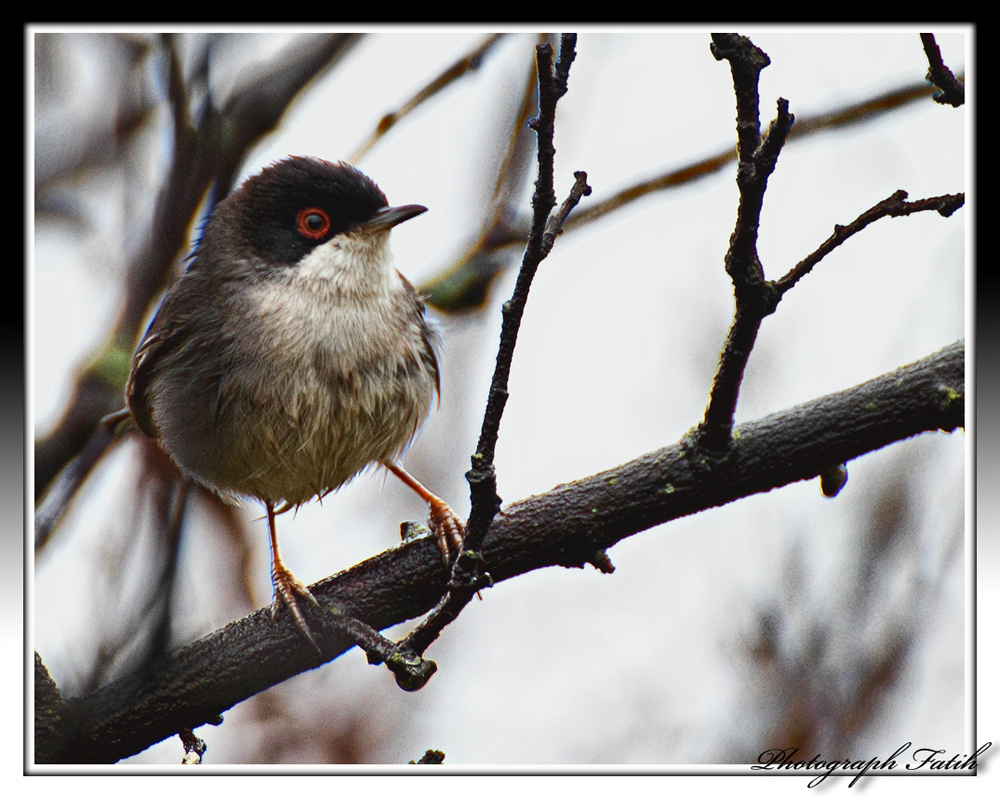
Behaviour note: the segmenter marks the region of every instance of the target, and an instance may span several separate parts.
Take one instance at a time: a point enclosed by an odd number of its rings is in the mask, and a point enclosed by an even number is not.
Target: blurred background
[[[135,436],[95,454],[85,445],[96,418],[118,406],[131,353],[167,284],[182,272],[204,210],[249,175],[287,154],[350,160],[379,184],[392,204],[423,203],[431,212],[393,232],[396,266],[427,294],[444,331],[442,400],[403,464],[463,515],[469,506],[464,474],[478,437],[500,329],[500,306],[512,292],[535,174],[534,134],[524,128],[534,87],[534,34],[455,29],[366,34],[42,31],[34,32],[34,213],[29,404],[35,439],[36,550],[31,598],[32,643],[66,696],[88,692],[271,601],[266,524],[256,503],[235,509],[194,490],[179,516],[170,463]],[[903,441],[850,463],[847,487],[830,501],[814,482],[796,484],[640,533],[610,550],[614,574],[548,568],[486,590],[427,652],[440,669],[424,690],[407,695],[357,650],[230,709],[222,726],[200,728],[208,764],[405,763],[432,748],[446,752],[445,764],[746,764],[771,747],[800,747],[803,753],[888,755],[905,741],[967,753],[967,438],[961,430]],[[734,98],[729,66],[711,57],[707,30],[583,31],[556,121],[556,193],[561,202],[581,169],[593,188],[536,276],[520,333],[496,458],[499,493],[509,503],[622,463],[676,441],[700,421],[733,310],[732,287],[722,265],[736,211]],[[900,188],[917,198],[965,191],[969,111],[933,103],[917,29],[740,29],[772,58],[759,86],[765,126],[783,96],[806,134],[787,143],[766,193],[758,249],[768,278],[779,278],[843,224]],[[966,336],[966,209],[947,219],[928,213],[877,222],[822,261],[764,322],[743,386],[736,422],[750,421],[878,376]],[[335,494],[278,519],[284,558],[300,580],[311,583],[398,543],[398,523],[426,516],[420,500],[393,478],[366,472]],[[967,30],[934,29],[946,65],[962,74],[970,50]],[[177,764],[184,750],[174,737],[129,760],[139,764]],[[695,166],[691,180],[663,177]]]

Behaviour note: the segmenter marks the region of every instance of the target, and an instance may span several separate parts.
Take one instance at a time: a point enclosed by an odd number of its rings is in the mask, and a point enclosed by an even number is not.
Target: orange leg
[[[312,645],[317,652],[321,652],[297,603],[296,594],[319,608],[319,604],[306,586],[298,580],[284,564],[280,556],[277,538],[274,506],[271,502],[265,501],[267,513],[272,561],[272,583],[274,591],[274,599],[271,612],[274,620],[282,606],[288,608],[299,630]]]
[[[408,473],[397,463],[385,463],[386,467],[425,501],[429,507],[429,518],[431,529],[435,535],[445,564],[450,563],[451,556],[458,553],[464,540],[464,524],[446,502],[426,489],[422,484]]]

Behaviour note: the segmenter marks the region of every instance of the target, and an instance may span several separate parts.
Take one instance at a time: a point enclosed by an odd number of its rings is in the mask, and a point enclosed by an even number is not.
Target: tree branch
[[[784,294],[819,261],[847,239],[873,222],[887,216],[902,216],[926,210],[935,210],[948,217],[964,203],[964,195],[948,195],[906,203],[907,192],[899,191],[862,214],[848,226],[837,226],[833,236],[778,281],[767,281],[756,248],[760,215],[768,179],[775,167],[778,156],[792,129],[795,117],[789,113],[787,100],[779,99],[777,115],[765,137],[759,137],[758,88],[759,72],[770,63],[768,57],[747,38],[733,34],[714,34],[712,52],[716,59],[730,61],[737,104],[737,125],[739,164],[737,178],[740,196],[736,222],[725,260],[725,266],[734,286],[736,310],[718,366],[704,418],[697,431],[694,442],[708,458],[720,458],[730,446],[737,403],[745,369],[764,318],[775,311]]]
[[[530,226],[527,219],[504,219],[490,220],[477,240],[437,276],[419,287],[430,304],[444,311],[459,312],[481,307],[495,278],[506,270],[510,259],[504,251],[525,241]],[[591,202],[568,220],[564,230],[568,233],[577,230],[621,209],[648,195],[684,186],[718,172],[736,159],[736,150],[729,145],[711,156],[630,185],[608,197]],[[796,115],[795,125],[787,138],[790,143],[817,133],[873,121],[892,111],[928,97],[932,89],[922,80],[810,116]]]
[[[861,214],[851,223],[845,226],[837,225],[832,236],[827,239],[819,248],[801,261],[783,277],[773,283],[781,296],[791,288],[823,258],[852,236],[879,219],[886,217],[898,217],[929,210],[935,210],[944,217],[948,217],[964,204],[964,193],[927,198],[912,202],[906,202],[907,192],[900,190]]]
[[[965,343],[957,342],[932,355],[860,385],[741,426],[725,458],[708,466],[698,457],[689,437],[615,468],[514,504],[492,523],[479,548],[495,582],[548,566],[581,567],[594,554],[639,531],[745,497],[819,475],[824,469],[920,433],[965,426]],[[126,757],[182,730],[218,721],[218,715],[250,696],[322,663],[286,617],[273,624],[265,608],[165,657],[141,673],[128,676],[85,697],[66,700],[53,690],[36,694],[36,716],[55,721],[37,732],[37,763],[109,763]],[[312,615],[309,622],[323,651],[323,661],[334,659],[353,645],[336,620],[345,613],[379,630],[423,614],[436,602],[447,576],[433,537],[423,537],[401,545],[310,587],[324,608],[337,607],[327,619]]]
[[[711,49],[716,58],[730,63],[737,104],[737,128],[739,163],[737,178],[740,196],[736,222],[725,259],[725,267],[734,285],[736,312],[716,372],[707,409],[696,436],[696,445],[715,458],[723,454],[730,445],[736,407],[745,369],[763,318],[775,310],[779,296],[765,280],[756,245],[761,211],[768,178],[775,168],[778,155],[793,125],[794,117],[788,111],[788,101],[779,98],[777,116],[762,141],[759,133],[758,84],[760,71],[770,64],[769,58],[747,38],[733,34],[714,34]]]

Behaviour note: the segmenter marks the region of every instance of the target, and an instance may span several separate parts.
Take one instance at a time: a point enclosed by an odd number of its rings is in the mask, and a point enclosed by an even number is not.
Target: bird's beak
[[[417,216],[427,211],[426,207],[419,205],[407,205],[396,207],[387,207],[380,210],[370,219],[360,224],[357,229],[367,233],[387,230],[401,223]]]

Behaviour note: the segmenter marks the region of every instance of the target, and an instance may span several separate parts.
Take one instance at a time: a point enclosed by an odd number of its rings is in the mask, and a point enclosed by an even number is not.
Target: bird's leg
[[[431,529],[436,537],[445,564],[450,563],[451,556],[460,552],[465,533],[463,523],[445,501],[432,493],[417,480],[408,473],[397,463],[385,463],[387,468],[422,498],[429,506],[429,518]]]
[[[370,664],[385,663],[394,674],[398,685],[408,691],[415,691],[425,685],[437,668],[435,662],[422,658],[411,650],[389,640],[367,624],[332,607],[328,611],[332,612],[331,619],[356,645],[366,653]],[[272,581],[274,589],[274,601],[271,613],[274,620],[282,604],[288,608],[300,632],[312,645],[319,655],[323,655],[298,605],[296,594],[305,599],[319,609],[319,604],[309,589],[294,576],[281,560],[277,540],[275,519],[276,511],[272,503],[265,501],[268,518],[272,559]]]
[[[299,581],[284,564],[280,556],[277,538],[274,504],[265,500],[268,522],[272,563],[271,573],[274,597],[271,613],[275,620],[282,604],[288,608],[298,629],[318,653],[322,654],[297,603],[296,594],[319,608],[319,604],[306,585]]]

